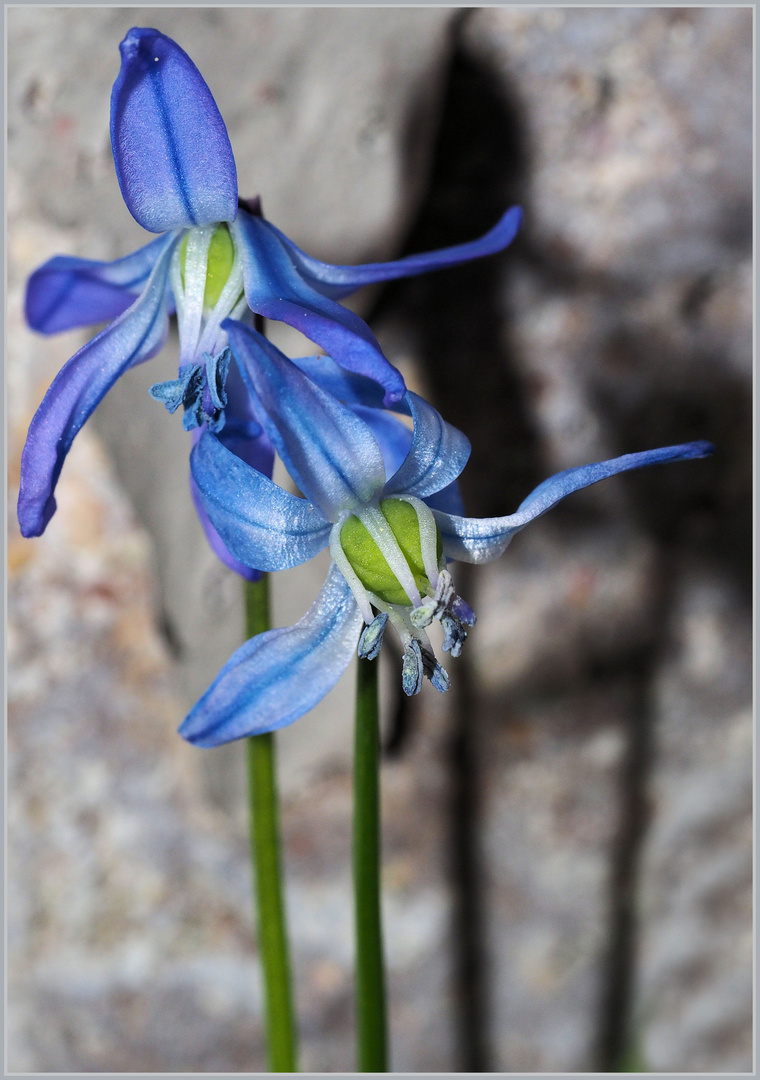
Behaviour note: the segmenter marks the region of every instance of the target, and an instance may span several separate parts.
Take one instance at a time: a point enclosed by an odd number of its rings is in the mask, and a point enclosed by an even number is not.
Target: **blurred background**
[[[502,255],[356,297],[391,360],[474,444],[462,483],[469,514],[508,514],[547,474],[591,460],[704,437],[718,446],[713,459],[654,468],[579,493],[520,535],[497,564],[454,570],[458,588],[480,616],[462,657],[450,664],[453,691],[401,701],[397,655],[384,649],[384,895],[393,1067],[401,1071],[747,1071],[751,1069],[752,10],[748,8],[228,9],[9,8],[8,12],[9,832],[8,1065],[11,1071],[262,1071],[260,971],[252,926],[242,745],[198,752],[174,733],[187,709],[242,639],[241,583],[207,551],[187,493],[187,434],[146,392],[176,369],[176,345],[121,380],[77,439],[58,484],[58,512],[41,540],[21,540],[15,518],[19,458],[28,423],[53,375],[90,333],[37,337],[23,323],[24,280],[54,253],[113,260],[147,240],[121,201],[109,147],[109,90],[119,68],[118,44],[131,25],[154,26],[175,38],[203,72],[229,128],[243,196],[262,195],[264,213],[309,253],[337,262],[374,260],[461,242],[484,233],[513,201],[526,211],[520,238]],[[287,885],[303,1071],[353,1070],[350,784],[352,670],[332,695],[278,738]],[[320,560],[273,580],[275,626],[297,619],[321,586]],[[270,326],[271,337],[292,356],[315,351],[295,333]]]

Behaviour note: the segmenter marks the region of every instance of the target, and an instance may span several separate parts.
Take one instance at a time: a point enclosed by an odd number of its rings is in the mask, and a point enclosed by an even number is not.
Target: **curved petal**
[[[189,479],[191,495],[195,509],[209,545],[216,556],[229,568],[248,581],[258,581],[262,575],[262,571],[247,566],[234,557],[229,551],[207,514],[199,491],[191,474]]]
[[[31,328],[42,333],[51,334],[82,326],[113,320],[129,307],[140,293],[164,247],[165,241],[162,236],[130,255],[112,262],[105,262],[67,256],[56,256],[37,269],[28,280],[25,303],[25,316]]]
[[[424,502],[433,510],[438,510],[446,514],[464,516],[464,504],[458,481],[454,481],[438,492],[425,498]]]
[[[267,571],[284,569],[304,563],[325,547],[329,541],[331,525],[310,502],[290,494],[236,456],[208,431],[204,431],[190,455],[191,471],[207,515],[231,555],[244,565]]]
[[[173,40],[153,29],[132,28],[120,45],[122,64],[111,94],[111,139],[116,172],[124,200],[133,216],[146,230],[157,232],[233,220],[237,212],[237,174],[227,131],[210,90],[190,58]]]
[[[263,409],[262,421],[271,440],[289,472],[306,496],[319,507],[326,518],[335,522],[340,511],[369,500],[384,486],[385,474],[381,450],[367,425],[347,407],[317,386],[271,343],[256,331],[233,319],[223,323],[236,359],[252,393]]]
[[[521,208],[514,206],[508,210],[491,230],[477,240],[427,253],[408,256],[399,260],[382,263],[372,263],[355,266],[326,264],[308,255],[272,226],[268,225],[278,236],[306,280],[325,295],[337,300],[366,285],[421,274],[499,252],[508,246],[517,234],[522,216]]]
[[[211,747],[243,737],[273,731],[291,723],[314,707],[337,682],[355,653],[362,619],[351,591],[339,570],[333,563],[326,581],[317,599],[303,618],[293,626],[262,633],[249,640],[233,655],[181,725],[178,732],[190,742],[201,747]]]
[[[176,238],[170,235],[162,239],[164,249],[158,258],[144,291],[132,306],[75,354],[64,366],[53,381],[31,423],[22,455],[18,514],[22,535],[29,537],[41,535],[56,509],[54,491],[63,463],[75,436],[109,389],[123,372],[155,354],[162,346],[167,333],[166,284],[169,266]]]
[[[292,362],[319,386],[346,404],[364,406],[374,409],[383,409],[388,408],[395,412],[411,415],[408,404],[403,397],[389,406],[385,404],[383,391],[377,382],[364,376],[353,374],[341,367],[329,356],[322,354],[308,357],[293,358]]]
[[[544,481],[523,501],[515,514],[499,518],[469,519],[435,511],[434,515],[441,531],[445,553],[450,558],[465,562],[480,563],[490,561],[502,554],[514,534],[530,522],[542,515],[567,495],[619,473],[655,464],[704,457],[714,452],[714,446],[705,440],[626,455],[611,460],[562,471]]]
[[[414,432],[411,446],[404,462],[387,483],[385,489],[385,494],[402,493],[423,498],[441,490],[459,476],[470,455],[470,443],[464,434],[444,421],[438,412],[423,399],[411,392],[407,392],[406,399],[409,404],[414,421]]]
[[[401,374],[385,357],[377,341],[367,325],[360,317],[324,295],[324,291],[313,286],[303,275],[280,234],[266,220],[241,211],[232,229],[236,245],[242,256],[245,296],[252,310],[268,318],[292,325],[323,348],[343,368],[377,381],[385,389],[385,404],[391,405],[403,396],[406,388]]]
[[[407,456],[412,440],[412,430],[405,425],[391,411],[359,405],[350,405],[350,409],[365,422],[372,432],[382,452],[386,476],[390,477],[394,475]]]

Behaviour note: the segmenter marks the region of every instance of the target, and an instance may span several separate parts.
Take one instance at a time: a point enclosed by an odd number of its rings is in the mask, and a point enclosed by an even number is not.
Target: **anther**
[[[387,613],[381,613],[375,617],[371,623],[362,631],[358,646],[358,657],[373,660],[378,656],[382,644],[384,631],[389,617]]]

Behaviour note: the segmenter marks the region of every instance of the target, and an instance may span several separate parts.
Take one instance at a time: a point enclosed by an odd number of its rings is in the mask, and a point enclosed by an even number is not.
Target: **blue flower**
[[[476,616],[456,593],[446,565],[449,558],[481,564],[501,556],[514,534],[571,493],[620,472],[662,462],[702,457],[712,452],[710,443],[698,442],[643,452],[564,471],[541,483],[511,516],[475,520],[462,516],[455,483],[471,452],[467,438],[420,398],[408,391],[403,401],[414,422],[413,433],[400,434],[401,422],[370,407],[360,415],[362,399],[373,405],[371,382],[339,372],[326,357],[292,363],[252,328],[229,321],[227,334],[269,438],[305,497],[293,496],[234,456],[207,427],[200,436],[191,455],[191,469],[207,513],[230,551],[243,562],[273,571],[301,564],[329,545],[333,560],[323,589],[303,618],[291,627],[272,630],[250,639],[234,654],[182,724],[180,734],[203,748],[279,728],[305,714],[334,686],[358,646],[359,656],[377,657],[387,624],[391,623],[403,644],[402,686],[407,695],[417,693],[425,676],[440,690],[447,690],[450,680],[435,656],[425,629],[436,618],[444,625],[443,650],[458,655]],[[398,428],[395,438],[372,430],[380,415]],[[309,377],[316,369],[332,393]],[[396,454],[386,452],[393,441]]]
[[[139,224],[162,235],[133,254],[110,263],[59,255],[48,261],[29,278],[25,314],[31,327],[46,334],[107,321],[108,325],[72,357],[55,378],[31,424],[22,459],[18,514],[23,536],[40,536],[56,509],[54,491],[64,460],[77,433],[121,373],[158,353],[166,338],[169,315],[176,310],[180,341],[179,379],[155,387],[154,395],[172,410],[182,404],[190,430],[210,426],[231,449],[233,444],[249,464],[271,474],[272,451],[243,400],[228,391],[234,363],[227,374],[225,319],[250,319],[250,312],[293,325],[324,349],[346,370],[374,379],[383,389],[386,405],[399,401],[406,390],[400,373],[388,362],[365,322],[337,302],[364,285],[436,269],[501,250],[511,242],[519,226],[520,210],[512,207],[489,233],[474,242],[393,262],[352,267],[326,264],[310,257],[261,216],[258,203],[239,200],[235,163],[226,129],[210,91],[194,64],[176,43],[156,30],[133,28],[121,44],[121,68],[111,96],[111,138],[117,176],[126,205]]]

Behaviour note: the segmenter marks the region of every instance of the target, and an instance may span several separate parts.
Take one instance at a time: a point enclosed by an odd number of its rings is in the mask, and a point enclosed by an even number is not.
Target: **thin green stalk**
[[[251,852],[254,869],[259,946],[263,972],[265,1013],[269,1069],[273,1072],[296,1072],[296,1039],[282,883],[274,732],[247,738],[247,745],[251,834]],[[246,585],[246,625],[248,638],[269,629],[269,605],[268,578],[265,573],[260,580]]]
[[[356,939],[357,1072],[387,1072],[387,1030],[380,891],[379,721],[378,714],[378,661],[358,660],[355,724],[353,867],[354,873]]]

